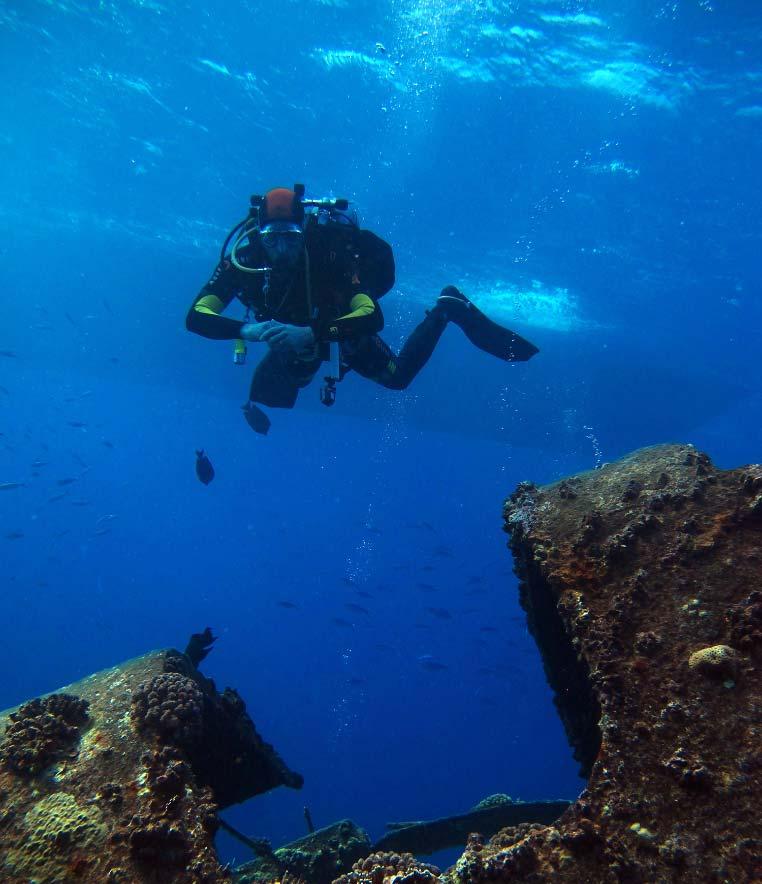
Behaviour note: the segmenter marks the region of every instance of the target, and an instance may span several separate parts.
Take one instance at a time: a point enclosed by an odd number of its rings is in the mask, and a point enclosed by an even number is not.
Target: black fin
[[[453,287],[447,287],[438,300],[438,304],[444,308],[450,320],[459,325],[471,342],[480,349],[505,361],[526,361],[540,351],[537,347],[513,331],[498,324],[485,315],[471,302]],[[448,291],[453,288],[453,295]]]
[[[245,419],[251,428],[256,432],[262,435],[266,435],[270,428],[271,422],[266,413],[259,408],[252,402],[247,402],[242,408]]]

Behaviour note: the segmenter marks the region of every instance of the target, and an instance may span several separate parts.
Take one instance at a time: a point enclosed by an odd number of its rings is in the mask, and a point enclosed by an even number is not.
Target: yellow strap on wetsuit
[[[198,299],[193,308],[195,312],[210,315],[221,315],[225,305],[222,300],[213,294],[209,294]]]
[[[372,315],[375,311],[376,307],[372,299],[367,294],[359,293],[352,298],[350,302],[350,308],[351,312],[339,317],[334,321],[341,321],[361,318]]]

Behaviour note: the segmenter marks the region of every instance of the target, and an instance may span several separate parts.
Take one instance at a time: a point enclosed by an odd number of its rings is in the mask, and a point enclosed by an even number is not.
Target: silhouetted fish
[[[76,421],[67,421],[68,426],[75,428],[81,429],[85,429],[88,424],[82,421],[74,420]]]
[[[77,478],[71,477],[61,479],[57,480],[57,485],[62,486],[66,486],[71,484],[75,482]]]
[[[438,607],[426,607],[427,612],[440,619],[447,620],[453,620],[451,613],[446,609]]]
[[[294,603],[287,600],[282,600],[275,603],[280,607],[287,609],[296,609],[299,607]]]
[[[487,632],[494,633],[498,632],[498,628],[491,626],[483,626],[479,628],[481,632]]]
[[[351,628],[352,624],[344,618],[337,617],[332,619],[332,621],[335,625],[346,628]]]
[[[366,615],[370,614],[369,610],[363,606],[352,602],[348,602],[343,605],[348,609]]]
[[[429,583],[423,582],[417,582],[416,585],[419,589],[426,591],[435,591],[437,587]]]
[[[24,536],[23,532],[17,531],[13,531],[5,535],[8,540],[15,540],[23,538]]]
[[[361,597],[370,599],[374,598],[373,594],[369,592],[362,590],[355,590],[356,594]]]
[[[215,473],[214,469],[209,459],[205,454],[203,449],[195,451],[197,459],[195,468],[197,477],[203,484],[208,485],[214,479]]]
[[[0,491],[4,491],[17,489],[24,486],[26,483],[16,482],[5,482],[0,484]]]
[[[13,351],[7,350],[0,350],[0,356],[7,358],[17,358],[17,354]]]
[[[449,668],[444,664],[435,660],[422,660],[424,661],[419,661],[422,668],[426,669],[428,671],[443,671]]]

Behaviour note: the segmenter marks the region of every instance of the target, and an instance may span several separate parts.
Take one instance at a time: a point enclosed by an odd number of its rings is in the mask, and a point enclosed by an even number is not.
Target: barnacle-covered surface
[[[185,656],[175,651],[157,651],[96,674],[61,691],[0,714],[0,880],[9,884],[61,884],[67,882],[150,882],[171,884],[227,882],[231,875],[219,865],[213,841],[218,808],[282,784],[300,786],[302,777],[289,770],[274,750],[260,739],[239,697],[233,692],[218,693],[213,683],[201,675]],[[218,757],[226,760],[216,770],[213,763]],[[196,769],[194,758],[205,759]]]
[[[234,872],[234,884],[285,884],[286,880],[307,882],[307,884],[330,884],[343,873],[349,871],[355,862],[369,855],[372,849],[367,833],[349,820],[342,820],[279,848],[239,867]]]
[[[758,806],[762,787],[762,691],[759,672],[762,659],[762,466],[720,472],[692,446],[670,445],[641,450],[617,463],[543,488],[522,484],[506,504],[505,517],[529,626],[539,646],[557,706],[577,758],[590,783],[578,799],[552,826],[530,824],[502,830],[488,843],[475,836],[447,879],[453,881],[600,882],[741,881],[762,880],[762,831]]]

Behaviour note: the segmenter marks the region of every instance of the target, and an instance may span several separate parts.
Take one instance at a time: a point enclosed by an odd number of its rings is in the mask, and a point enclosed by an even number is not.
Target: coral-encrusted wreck
[[[529,626],[541,650],[557,706],[583,772],[591,776],[586,790],[554,825],[505,829],[486,844],[474,838],[451,874],[461,882],[739,882],[762,881],[762,681],[762,466],[721,472],[691,446],[661,446],[641,451],[603,469],[542,488],[522,484],[506,505],[505,516]]]
[[[558,710],[588,786],[552,824],[519,820],[551,820],[551,804],[490,806],[447,819],[398,826],[374,849],[364,833],[345,821],[241,867],[236,880],[286,884],[318,884],[346,869],[334,884],[467,884],[481,882],[620,884],[762,882],[762,679],[762,465],[721,472],[691,446],[649,448],[602,469],[541,488],[522,484],[506,504],[505,517],[529,626],[541,651]],[[221,695],[194,667],[212,639],[205,633],[193,653],[153,653],[0,717],[0,879],[4,882],[154,882],[158,884],[214,883],[231,880],[218,863],[213,843],[218,808],[282,784],[298,787],[302,782],[257,735],[239,697],[229,690]],[[392,842],[402,850],[441,846],[473,824],[494,832],[497,813],[504,828],[489,840],[474,832],[456,865],[444,873],[407,853],[379,849]]]
[[[212,682],[201,675],[187,655],[162,650],[92,676],[59,692],[0,715],[0,872],[3,884],[62,884],[66,882],[155,882],[159,884],[213,883],[231,880],[229,873],[219,865],[213,839],[218,825],[217,810],[282,784],[299,788],[303,778],[289,769],[270,746],[259,737],[236,691],[217,692]]]

